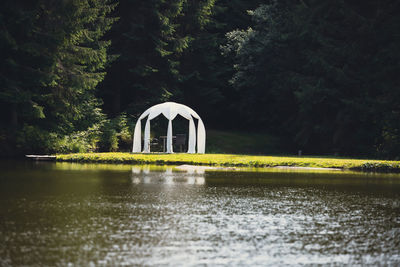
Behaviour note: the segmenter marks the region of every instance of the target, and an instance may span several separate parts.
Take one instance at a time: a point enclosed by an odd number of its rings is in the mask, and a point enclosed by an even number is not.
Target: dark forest
[[[223,131],[249,132],[276,137],[286,146],[282,153],[304,151],[310,154],[367,157],[399,159],[400,153],[400,2],[395,0],[318,0],[168,0],[30,0],[3,0],[0,4],[0,42],[1,56],[0,79],[0,147],[2,156],[13,156],[28,153],[59,153],[97,151],[128,151],[132,143],[132,133],[136,120],[145,109],[160,102],[171,101],[185,104],[196,110],[203,119],[207,128]],[[260,151],[266,155],[272,151]]]

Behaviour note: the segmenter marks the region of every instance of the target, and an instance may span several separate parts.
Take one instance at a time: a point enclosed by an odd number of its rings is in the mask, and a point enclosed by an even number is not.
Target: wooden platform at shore
[[[46,155],[25,155],[25,157],[32,160],[41,161],[54,161],[56,160],[56,156]]]

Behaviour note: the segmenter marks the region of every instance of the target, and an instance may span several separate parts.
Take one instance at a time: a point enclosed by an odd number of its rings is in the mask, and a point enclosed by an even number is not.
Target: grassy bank
[[[57,155],[57,161],[83,162],[106,163],[119,163],[142,164],[175,165],[186,164],[220,166],[260,167],[290,166],[303,167],[335,168],[370,171],[381,171],[400,172],[400,161],[389,161],[377,160],[355,159],[336,158],[320,157],[288,157],[266,156],[232,155],[234,154],[142,154],[120,153],[78,153],[76,154],[71,154]]]

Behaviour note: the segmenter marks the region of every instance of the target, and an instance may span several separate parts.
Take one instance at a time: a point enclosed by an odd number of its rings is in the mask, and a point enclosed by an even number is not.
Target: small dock
[[[54,161],[56,160],[56,156],[48,155],[25,155],[26,158],[37,161]]]

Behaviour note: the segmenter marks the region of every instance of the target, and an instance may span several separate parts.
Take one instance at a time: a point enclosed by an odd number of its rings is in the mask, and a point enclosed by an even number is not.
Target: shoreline
[[[187,154],[183,153],[169,154],[148,154],[120,152],[107,152],[103,153],[86,153],[64,154],[54,155],[59,162],[96,163],[123,164],[130,164],[179,165],[190,165],[203,166],[226,167],[256,167],[265,168],[269,167],[287,169],[308,169],[313,170],[317,169],[326,170],[349,170],[373,172],[391,172],[396,173],[400,172],[400,161],[375,160],[365,159],[333,158],[325,157],[271,156],[261,156],[228,154]]]

